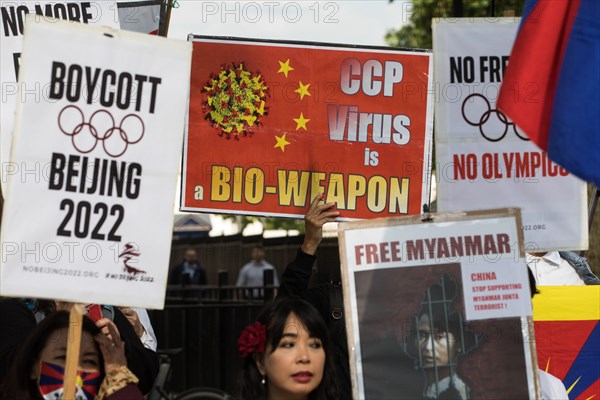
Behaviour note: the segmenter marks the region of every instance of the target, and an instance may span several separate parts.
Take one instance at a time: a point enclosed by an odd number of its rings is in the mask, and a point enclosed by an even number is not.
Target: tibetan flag
[[[600,0],[527,0],[519,32],[512,50],[509,64],[504,77],[498,105],[540,148],[547,151],[552,160],[580,178],[600,186],[600,89]]]
[[[600,399],[600,286],[586,286],[539,287],[541,294],[535,296],[533,302],[535,334],[539,368],[555,376],[563,381],[571,400],[577,400]]]
[[[41,362],[41,368],[39,382],[40,392],[44,399],[59,399],[63,397],[64,367],[51,363],[45,362]],[[92,400],[96,398],[96,395],[101,382],[101,375],[99,371],[86,372],[78,370],[76,389],[75,400]]]

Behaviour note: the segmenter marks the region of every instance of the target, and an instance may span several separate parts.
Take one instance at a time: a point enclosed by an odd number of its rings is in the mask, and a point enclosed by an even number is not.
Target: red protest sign
[[[368,218],[419,213],[429,194],[428,176],[431,129],[430,53],[418,52],[249,41],[193,38],[194,46],[188,129],[185,142],[182,210],[190,211],[222,212],[260,215],[301,216],[317,193],[324,192],[327,202],[335,202],[343,218]]]

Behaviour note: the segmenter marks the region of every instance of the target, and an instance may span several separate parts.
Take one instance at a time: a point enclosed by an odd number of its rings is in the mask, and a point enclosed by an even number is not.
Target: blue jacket
[[[573,252],[565,251],[567,252],[559,252],[560,256],[565,260],[572,266],[583,281],[587,285],[600,285],[600,279],[592,272],[590,267],[587,262],[586,258],[582,257],[577,254]]]

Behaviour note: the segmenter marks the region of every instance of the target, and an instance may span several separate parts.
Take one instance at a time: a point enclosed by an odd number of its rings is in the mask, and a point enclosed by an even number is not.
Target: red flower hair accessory
[[[264,352],[266,340],[266,326],[260,322],[256,321],[253,325],[249,325],[245,327],[237,341],[238,349],[243,357],[247,356],[254,353],[260,353]]]

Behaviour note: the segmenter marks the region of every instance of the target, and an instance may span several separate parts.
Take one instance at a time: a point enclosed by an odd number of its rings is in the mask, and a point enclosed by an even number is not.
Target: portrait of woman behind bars
[[[423,392],[423,397],[427,399],[470,399],[470,388],[457,373],[458,358],[474,349],[477,345],[478,339],[465,322],[461,313],[452,311],[452,306],[457,294],[457,284],[451,276],[444,273],[438,282],[430,286],[424,293],[420,311],[412,320],[404,345],[405,351],[413,358],[416,367],[421,369],[425,376],[426,382]]]

